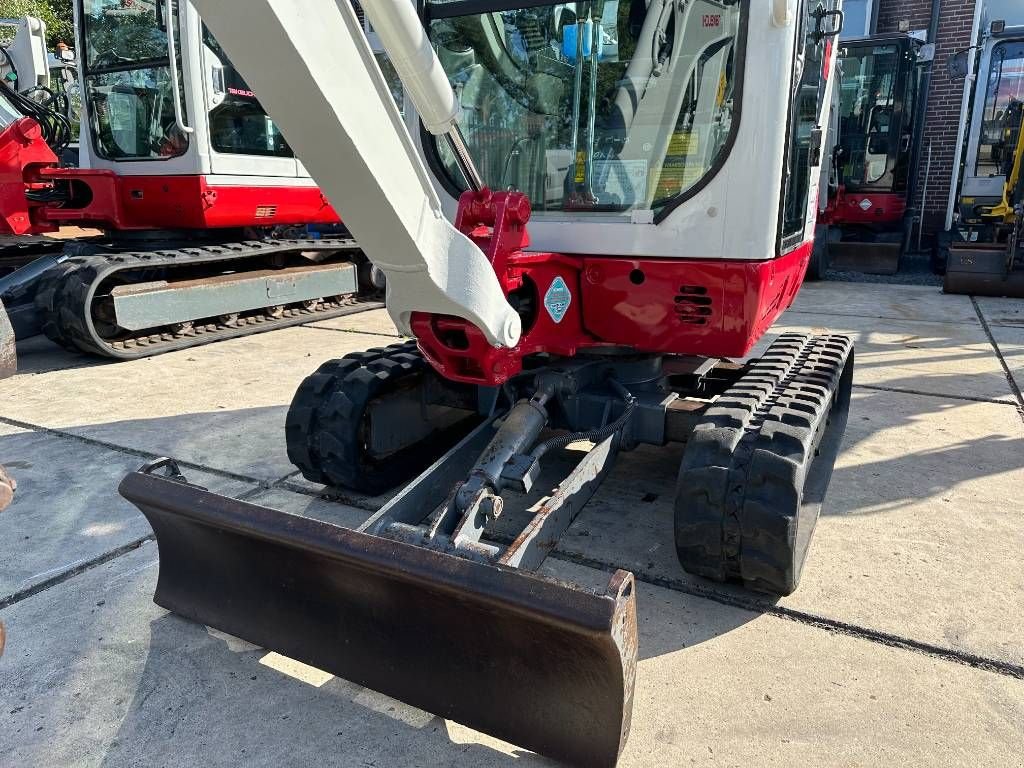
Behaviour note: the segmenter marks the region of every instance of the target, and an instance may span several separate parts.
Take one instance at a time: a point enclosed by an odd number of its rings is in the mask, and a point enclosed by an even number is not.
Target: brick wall
[[[935,55],[922,140],[923,144],[915,204],[921,205],[922,195],[926,194],[923,207],[925,232],[932,233],[943,227],[952,177],[964,82],[951,80],[946,72],[946,62],[951,54],[970,45],[976,0],[942,0],[941,5]],[[932,0],[880,0],[877,29],[878,33],[899,32],[902,22],[908,22],[910,31],[929,29]],[[925,187],[929,143],[931,147],[931,166]]]

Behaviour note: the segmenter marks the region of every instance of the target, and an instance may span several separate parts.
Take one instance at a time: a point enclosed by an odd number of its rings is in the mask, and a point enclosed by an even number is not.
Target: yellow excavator
[[[946,266],[944,292],[960,294],[1024,297],[1024,254],[1021,249],[1021,231],[1024,226],[1024,129],[1024,26],[1008,27],[997,21],[988,31],[980,46],[972,116],[969,127],[956,222],[940,244]],[[959,54],[949,63],[953,76],[967,73],[966,51]]]

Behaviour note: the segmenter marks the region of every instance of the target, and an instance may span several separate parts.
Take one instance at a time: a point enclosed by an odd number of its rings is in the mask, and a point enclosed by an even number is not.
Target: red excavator
[[[912,187],[923,115],[923,101],[919,96],[922,65],[931,58],[932,50],[915,37],[902,34],[885,34],[842,41],[841,77],[836,85],[831,172],[826,204],[819,217],[819,224],[809,277],[821,279],[828,268],[874,274],[895,274],[908,241],[907,197]]]
[[[288,452],[308,480],[372,494],[402,486],[356,530],[226,497],[190,483],[169,458],[126,476],[119,490],[149,518],[160,550],[159,606],[550,757],[581,766],[614,766],[629,732],[638,648],[635,577],[618,569],[597,592],[537,571],[623,453],[643,445],[686,444],[676,482],[674,532],[680,566],[691,574],[777,595],[796,590],[847,420],[853,367],[852,341],[843,335],[782,334],[757,358],[738,364],[795,298],[811,255],[840,3],[811,0],[630,0],[558,3],[529,0],[437,0],[363,4],[369,23],[405,87],[408,108],[400,114],[357,15],[348,4],[318,0],[249,0],[242,15],[232,0],[193,1],[386,280],[388,313],[415,340],[326,362],[299,387],[287,416]],[[573,456],[572,469],[551,478]]]

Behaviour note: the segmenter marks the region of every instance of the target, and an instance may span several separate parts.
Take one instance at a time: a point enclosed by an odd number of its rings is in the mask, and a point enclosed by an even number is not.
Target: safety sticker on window
[[[566,314],[571,303],[572,297],[571,293],[567,285],[561,276],[557,276],[552,282],[544,298],[544,306],[555,323],[560,323]]]

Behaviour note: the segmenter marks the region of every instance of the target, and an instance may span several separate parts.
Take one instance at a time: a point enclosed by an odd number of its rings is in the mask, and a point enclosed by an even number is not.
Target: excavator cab
[[[277,127],[190,3],[173,0],[154,0],[125,3],[120,0],[76,0],[76,24],[86,119],[82,127],[81,164],[84,168],[113,171],[122,176],[163,176],[206,177],[209,186],[275,184],[314,187]]]
[[[913,36],[890,34],[842,41],[841,73],[836,98],[837,123],[827,204],[820,217],[817,272],[828,268],[884,274],[896,273],[905,237],[904,224],[909,184],[915,147],[915,130],[919,107],[920,53],[924,44]]]
[[[916,51],[922,46],[919,40],[907,36],[882,36],[863,40],[843,41],[842,78],[840,89],[838,150],[839,182],[848,192],[872,192],[887,193],[905,190],[908,179],[918,75]]]
[[[629,0],[559,3],[462,0],[362,4],[363,20],[349,4],[308,0],[251,0],[245,25],[231,0],[195,0],[205,19],[387,280],[389,315],[414,340],[325,362],[301,383],[284,426],[289,456],[307,480],[371,496],[395,492],[355,530],[224,497],[191,483],[169,458],[126,476],[119,489],[152,523],[161,555],[156,603],[183,615],[574,766],[613,766],[629,732],[638,649],[635,577],[617,568],[595,589],[550,577],[541,566],[626,450],[686,444],[675,484],[674,545],[682,568],[695,575],[778,595],[795,591],[846,424],[853,370],[853,346],[846,336],[783,334],[758,358],[738,363],[795,297],[810,258],[841,3],[812,0]],[[403,111],[367,39],[378,37],[404,87]]]
[[[953,226],[940,239],[938,257],[945,267],[944,291],[951,293],[1024,297],[1024,251],[1021,247],[1024,222],[1024,133],[1024,27],[994,23],[984,35],[978,52],[962,52],[960,58],[966,60],[968,53],[976,56],[977,74],[973,82],[974,98],[967,134],[958,205]]]
[[[261,185],[315,190],[315,184],[280,131],[191,2],[172,0],[75,0],[75,7],[86,121],[82,137],[82,167],[110,170],[125,176],[175,176],[204,177],[207,187],[245,187],[250,198]],[[281,200],[265,207],[262,216],[270,224],[279,223],[289,203]]]

